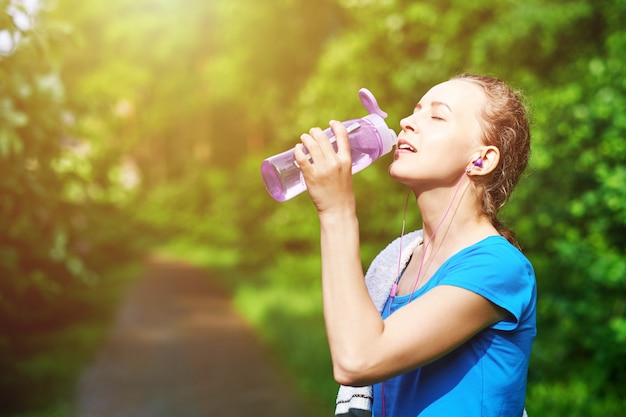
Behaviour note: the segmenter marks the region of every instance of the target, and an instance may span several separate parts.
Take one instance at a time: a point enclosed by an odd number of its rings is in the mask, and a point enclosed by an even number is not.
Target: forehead
[[[485,94],[479,86],[471,82],[462,80],[455,79],[438,84],[433,87],[424,95],[420,101],[420,106],[426,106],[436,102],[443,103],[447,105],[453,113],[468,113],[472,115],[477,115],[485,102]]]

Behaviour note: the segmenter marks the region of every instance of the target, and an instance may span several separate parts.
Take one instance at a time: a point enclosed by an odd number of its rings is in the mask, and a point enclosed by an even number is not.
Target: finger
[[[302,170],[306,170],[309,169],[312,162],[311,157],[305,147],[302,143],[297,143],[294,148],[294,152],[295,162],[296,166]],[[301,137],[301,141],[305,135],[304,133]]]
[[[309,133],[301,135],[301,140],[313,161],[316,161],[320,163],[328,157],[332,156],[335,152],[325,132],[317,127],[315,127],[310,129]]]
[[[318,127],[310,128],[309,135],[312,137],[323,152],[326,152],[330,150],[335,151],[332,148],[331,143],[328,136],[325,131]]]
[[[335,120],[331,120],[329,124],[334,133],[336,141],[337,147],[337,153],[340,157],[343,156],[350,155],[350,147],[347,130],[343,123],[339,122]]]

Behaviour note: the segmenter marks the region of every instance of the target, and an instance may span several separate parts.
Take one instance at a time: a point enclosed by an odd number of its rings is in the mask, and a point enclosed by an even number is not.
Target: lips
[[[416,148],[415,148],[409,143],[403,140],[399,140],[396,149],[398,150],[402,150],[409,151],[415,153],[417,152]]]

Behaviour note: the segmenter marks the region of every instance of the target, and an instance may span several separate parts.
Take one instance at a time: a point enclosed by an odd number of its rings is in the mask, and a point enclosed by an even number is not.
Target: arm
[[[369,385],[423,366],[449,353],[489,326],[503,319],[507,313],[480,295],[460,287],[445,285],[441,285],[434,288],[394,313],[384,321],[384,330],[367,342],[368,350],[358,350],[352,367],[342,369],[341,377],[343,385]]]
[[[484,328],[500,319],[504,314],[491,303],[479,295],[457,287],[443,286],[436,288],[383,321],[370,299],[364,282],[360,256],[359,232],[352,186],[350,152],[345,128],[340,123],[331,123],[337,137],[338,150],[336,154],[320,129],[312,129],[309,135],[303,135],[302,140],[312,156],[314,163],[309,162],[298,145],[296,149],[296,159],[302,168],[311,198],[317,209],[320,222],[323,296],[324,315],[335,377],[338,382],[345,385],[367,385],[425,364],[447,353]]]
[[[312,129],[309,134],[302,135],[302,141],[308,150],[314,162],[310,162],[298,146],[295,150],[296,159],[302,170],[310,197],[317,209],[320,222],[320,235],[322,269],[323,305],[328,340],[336,378],[339,382],[344,369],[354,367],[349,363],[352,359],[360,356],[359,351],[367,346],[372,336],[366,329],[374,328],[376,332],[380,332],[384,323],[372,302],[365,286],[360,254],[359,229],[352,183],[350,151],[345,127],[340,122],[331,122],[337,141],[337,154],[332,148],[327,138],[320,129]]]

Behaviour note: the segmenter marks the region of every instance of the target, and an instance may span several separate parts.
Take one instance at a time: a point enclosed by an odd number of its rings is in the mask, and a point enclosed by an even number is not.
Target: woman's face
[[[412,114],[401,120],[400,124],[402,129],[399,135],[394,160],[389,169],[390,175],[399,182],[412,186],[433,188],[432,187],[455,184],[467,168],[480,154],[482,133],[480,123],[480,113],[485,101],[485,96],[480,87],[470,82],[460,80],[452,80],[437,85],[428,91],[417,104]]]

